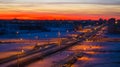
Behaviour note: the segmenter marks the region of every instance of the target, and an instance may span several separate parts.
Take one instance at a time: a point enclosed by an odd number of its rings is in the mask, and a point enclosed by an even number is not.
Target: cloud
[[[0,3],[9,3],[14,2],[14,0],[0,0]]]
[[[0,3],[37,3],[50,4],[115,4],[119,5],[120,4],[120,0],[0,0]]]

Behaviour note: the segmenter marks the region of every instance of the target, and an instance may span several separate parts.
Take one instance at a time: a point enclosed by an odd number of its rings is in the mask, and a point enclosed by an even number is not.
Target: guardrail
[[[54,63],[52,67],[69,67],[74,63],[78,60],[77,59],[82,57],[83,55],[83,53],[81,51],[80,53],[76,53],[72,55],[70,55],[67,57],[63,59],[58,62],[56,62],[55,65]]]
[[[102,28],[102,24],[101,26],[97,28],[98,29],[91,31],[93,32],[87,33],[86,32],[85,37],[80,38],[82,39],[77,38],[79,39],[65,45],[58,46],[55,48],[54,48],[47,50],[47,49],[41,53],[33,57],[27,58],[21,61],[19,61],[21,65],[19,66],[23,66],[22,67],[26,65],[34,62],[35,61],[40,60],[40,59],[50,55],[59,51],[63,50],[72,46],[78,43],[79,42],[83,41],[88,38],[94,34],[100,29]],[[73,60],[75,61],[76,60],[76,56],[72,56],[72,58],[67,60],[66,62],[70,61],[70,60],[74,61]],[[7,67],[16,67],[17,66],[17,62],[13,63],[15,64],[11,64]],[[68,63],[72,63],[74,62],[70,62]],[[39,51],[38,50],[38,52],[39,52]],[[57,65],[57,67],[58,67],[58,66]]]

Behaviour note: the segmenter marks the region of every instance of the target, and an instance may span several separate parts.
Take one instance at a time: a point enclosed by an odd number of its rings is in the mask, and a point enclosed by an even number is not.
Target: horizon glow
[[[119,19],[120,15],[120,0],[106,0],[108,1],[100,0],[86,0],[82,1],[76,0],[60,0],[62,1],[54,0],[10,0],[12,1],[8,0],[0,0],[0,19],[11,19],[15,18],[22,19],[34,19],[39,20],[37,19],[44,20],[58,19],[67,20],[71,20],[88,19],[97,19],[102,18],[107,19],[113,17]]]

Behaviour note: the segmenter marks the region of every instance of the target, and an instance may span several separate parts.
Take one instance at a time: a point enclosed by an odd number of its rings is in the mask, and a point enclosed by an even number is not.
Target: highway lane
[[[54,48],[44,51],[40,53],[36,53],[36,54],[29,57],[27,55],[27,58],[23,57],[25,58],[20,58],[20,61],[19,62],[22,67],[34,62],[41,59],[45,58],[45,57],[50,55],[59,51],[61,51],[69,47],[74,44],[73,42],[73,44],[67,45],[58,46]],[[8,64],[8,67],[16,67],[17,66],[17,62],[14,62],[14,65],[12,62],[9,66]],[[74,42],[76,43],[78,42]],[[23,60],[22,61],[22,59],[23,59]]]
[[[40,52],[51,49],[52,48],[58,46],[55,44],[51,44],[47,45],[43,45],[41,46],[42,45],[38,46],[37,50],[36,48],[32,50],[25,52],[21,52],[21,54],[16,55],[14,55],[10,57],[0,60],[0,67],[2,63],[3,64],[11,61],[16,60],[18,59],[18,55],[19,55],[19,58],[26,57],[26,56],[34,54]]]
[[[75,43],[77,43],[72,41],[70,42],[68,42],[68,44],[72,42],[73,42],[73,44],[69,45],[66,45],[58,46],[55,48],[48,49],[40,53],[33,54],[29,56],[25,57],[19,58],[20,61],[18,62],[22,62],[24,66],[23,60],[24,61],[26,61],[26,62],[31,60],[32,60],[32,61],[37,59],[35,58],[40,58],[50,54],[58,51],[66,48],[69,46],[73,45]],[[12,66],[13,67],[17,65],[17,60],[15,60],[11,61],[11,62],[0,65],[1,67],[5,67],[10,66],[11,67]]]
[[[94,41],[89,42],[89,41],[85,43],[87,46],[91,46],[91,47],[86,49],[84,52],[88,54],[88,55],[83,56],[82,58],[78,58],[78,61],[71,66],[72,67],[120,67],[120,48],[119,50],[120,46],[120,42],[102,42],[96,41],[98,42]],[[105,29],[100,30],[97,34],[99,34],[101,37],[100,38],[105,38],[102,36],[107,35],[109,34],[106,33],[102,31]],[[98,38],[96,34],[94,37],[97,37],[96,40],[98,39],[99,40],[99,36]],[[93,49],[94,47],[92,46],[96,46],[97,49]],[[108,36],[107,38],[112,38]],[[78,50],[81,50],[79,47]],[[78,47],[80,46],[75,46]],[[93,50],[90,50],[91,49]]]
[[[85,53],[89,55],[85,55],[81,58],[78,58],[78,60],[75,64],[74,63],[72,67],[80,67],[78,66],[85,67],[119,67],[120,66],[119,61],[120,63],[120,48],[119,50],[120,46],[120,43],[111,42],[113,43],[109,42],[103,42],[105,43],[101,42],[87,42],[83,44],[87,44],[85,45],[87,46],[84,52]],[[75,46],[80,48],[76,48],[78,52],[79,51],[81,50],[80,47],[80,46]],[[91,47],[88,47],[89,46]]]
[[[73,58],[72,60],[72,58],[69,60],[68,57],[69,56],[74,57],[71,55],[73,55],[78,52],[78,53],[81,52],[87,52],[85,51],[89,49],[90,50],[101,48],[100,47],[94,46],[91,48],[91,45],[87,44],[89,45],[84,45],[87,43],[85,42],[80,43],[82,42],[80,42],[74,46],[69,48],[69,49],[59,52],[47,57],[48,58],[45,58],[36,62],[32,63],[25,67],[35,67],[33,66],[38,67],[40,66],[45,67],[53,67],[55,64],[56,66],[55,67],[61,65],[62,66],[63,64],[63,66],[67,64],[67,65],[71,64],[69,61],[74,61],[75,59],[75,62],[77,58]],[[86,54],[82,54],[84,58],[84,55],[86,55]]]
[[[11,66],[13,63],[13,66],[12,67],[14,67],[14,65],[15,64],[19,64],[17,63],[21,62],[34,57],[39,57],[41,55],[42,56],[44,52],[45,52],[47,51],[42,51],[43,52],[39,52],[29,55],[25,56],[20,58],[20,54],[19,56],[18,54],[19,58],[16,59],[6,63],[1,64],[0,67],[9,67],[10,66],[11,67]],[[50,48],[51,51],[53,48]],[[47,49],[47,50],[48,53],[49,49]],[[19,61],[20,62],[18,62],[18,61]]]
[[[77,52],[85,51],[85,49],[88,49],[91,48],[91,46],[89,46],[85,48],[79,47],[82,48],[81,50],[77,51],[77,49],[76,49],[76,45],[81,45],[81,42],[76,44],[75,46],[72,47],[66,50],[64,50],[65,51],[59,52],[60,53],[54,54],[54,55],[48,57],[42,60],[40,60],[31,64],[29,64],[28,66],[25,67],[34,67],[35,66],[35,67],[38,67],[42,65],[42,67],[52,67],[55,65],[56,66],[58,67],[63,65],[63,66],[66,65],[66,63],[68,63],[67,65],[69,66],[69,61],[73,61],[76,60],[77,58],[72,58],[70,60],[66,60],[69,59],[68,56],[70,56],[70,53],[71,53],[73,54],[76,53],[76,50]],[[82,40],[84,40],[85,38],[88,38],[90,35],[85,36]],[[91,49],[92,50],[92,49],[97,49],[95,45],[94,48]],[[75,47],[74,50],[71,50],[72,48]],[[64,54],[67,54],[68,56],[66,56]],[[97,31],[93,33],[96,33]],[[94,35],[94,34],[91,34],[91,35]],[[73,57],[72,55],[71,57]],[[82,55],[84,55],[82,54]],[[63,57],[61,58],[61,57]],[[92,36],[91,36],[92,37]],[[78,47],[78,46],[77,46]],[[84,46],[83,46],[84,47]],[[69,51],[70,50],[70,51]],[[60,59],[59,59],[60,58]],[[54,62],[54,63],[53,63]]]
[[[58,52],[54,54],[43,59],[36,62],[30,64],[25,67],[40,67],[38,66],[45,67],[52,67],[52,65],[56,63],[60,60],[67,57],[72,54],[73,54],[73,52],[67,51],[61,51],[63,52]]]
[[[61,60],[58,61],[60,62],[57,62],[50,67],[69,67],[74,63],[78,60],[76,59],[83,57],[84,53],[80,52],[79,53],[75,53],[71,55],[67,55],[69,56]]]
[[[81,40],[79,41],[80,40],[76,41],[73,41],[73,43],[68,44],[56,47],[57,48],[53,48],[49,50],[43,51],[42,53],[38,53],[25,57],[18,59],[20,60],[19,63],[22,63],[20,65],[24,66],[29,63],[33,62],[35,60],[37,60],[44,57],[45,56],[46,56],[59,51],[72,46],[73,45],[79,43],[77,42],[81,42]],[[3,66],[7,67],[5,65],[14,67],[17,66],[18,62],[17,64],[16,60],[13,61],[7,64],[1,66]],[[91,36],[92,34],[98,32],[96,30],[91,33],[87,33],[89,34],[85,36],[85,39]],[[83,39],[82,42],[84,39],[83,37]],[[32,60],[33,61],[31,61],[31,60]],[[27,62],[28,62],[28,63],[27,64]]]
[[[44,53],[46,55],[50,54],[50,53],[53,53],[60,50],[63,49],[69,46],[69,45],[57,46],[57,48],[55,48],[56,47],[56,45],[49,46],[49,47],[47,46],[47,48],[44,48],[44,49],[33,50],[34,51],[27,52],[21,55],[19,55],[19,60],[23,60],[19,62],[22,62],[24,60],[25,61],[26,59],[33,58],[33,57],[39,57],[38,55],[40,55],[41,57],[44,57]],[[1,61],[1,65],[0,65],[1,67],[6,67],[9,66],[13,64],[13,66],[17,64],[17,62],[16,62],[18,57],[17,56],[15,56],[6,60]],[[75,43],[74,41],[71,41],[71,42],[67,42],[67,44],[71,44],[73,42],[73,45]],[[40,52],[41,50],[42,52]],[[40,54],[38,52],[40,52]],[[36,53],[35,55],[34,53]],[[7,64],[6,62],[8,62]],[[31,55],[29,56],[29,55]],[[11,61],[9,62],[9,61]],[[54,47],[54,48],[53,47]],[[53,48],[53,49],[52,48]],[[42,53],[42,54],[41,54]],[[38,55],[37,54],[38,54]],[[15,59],[16,59],[16,60]],[[33,59],[32,59],[33,60]],[[3,63],[3,64],[2,64]],[[5,64],[4,63],[5,63]],[[14,63],[14,64],[13,64]]]

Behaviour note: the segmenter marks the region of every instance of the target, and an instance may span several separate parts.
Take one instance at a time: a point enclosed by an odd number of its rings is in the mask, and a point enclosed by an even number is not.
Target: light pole
[[[21,41],[24,39],[20,38]]]
[[[36,42],[35,46],[38,46],[38,43],[37,42],[39,38],[38,36],[35,36]]]
[[[17,34],[19,34],[18,30],[16,33]]]
[[[22,53],[26,52],[22,49],[21,52]]]
[[[48,37],[47,33],[45,36],[47,39],[48,45],[49,43],[49,39],[46,37]]]
[[[70,30],[65,31],[68,33],[69,31]]]
[[[17,58],[17,66],[20,67],[19,56],[19,55],[24,53],[25,51],[22,49],[20,53],[18,51]]]
[[[59,38],[58,42],[59,40],[58,44],[60,47],[61,43],[61,36],[60,38],[61,34],[62,33],[58,32],[58,38]]]
[[[16,34],[16,38],[20,39],[19,38],[18,36],[19,32],[17,30]]]
[[[19,61],[19,52],[17,55],[17,66],[20,67],[19,64],[20,64]]]

